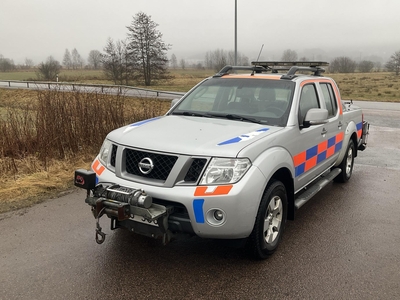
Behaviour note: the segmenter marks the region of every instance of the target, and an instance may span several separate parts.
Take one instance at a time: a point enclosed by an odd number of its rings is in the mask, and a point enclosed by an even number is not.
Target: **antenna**
[[[264,44],[262,44],[259,54],[256,61],[254,65],[256,67],[258,62],[264,46]],[[253,69],[253,73],[252,71],[251,76],[253,76],[255,71],[255,69]]]

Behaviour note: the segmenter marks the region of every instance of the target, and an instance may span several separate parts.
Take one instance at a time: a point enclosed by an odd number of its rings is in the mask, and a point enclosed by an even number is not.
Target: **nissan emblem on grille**
[[[139,169],[144,175],[148,174],[153,170],[154,166],[153,162],[150,158],[146,157],[145,157],[138,163]]]

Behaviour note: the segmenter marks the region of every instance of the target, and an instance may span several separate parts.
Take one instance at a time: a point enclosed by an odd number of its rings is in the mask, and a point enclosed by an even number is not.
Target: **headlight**
[[[103,144],[100,150],[99,157],[100,161],[105,165],[107,165],[109,153],[110,153],[111,143],[108,139],[104,140]]]
[[[246,158],[237,159],[221,158],[213,158],[210,162],[202,178],[200,183],[201,185],[216,184],[225,184],[238,182],[243,176],[251,166],[250,160]]]

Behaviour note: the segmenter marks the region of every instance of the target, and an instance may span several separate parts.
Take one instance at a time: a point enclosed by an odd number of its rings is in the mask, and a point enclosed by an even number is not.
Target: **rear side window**
[[[323,95],[326,107],[328,111],[328,117],[330,118],[336,116],[337,110],[338,110],[337,103],[333,89],[331,84],[327,83],[321,83],[320,85]]]

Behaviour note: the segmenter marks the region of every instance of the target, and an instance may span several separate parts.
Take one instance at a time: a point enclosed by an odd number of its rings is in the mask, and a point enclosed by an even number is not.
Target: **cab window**
[[[320,85],[324,99],[326,108],[328,111],[328,117],[330,118],[336,116],[337,110],[338,110],[337,103],[333,89],[331,84],[327,83],[321,83]]]

